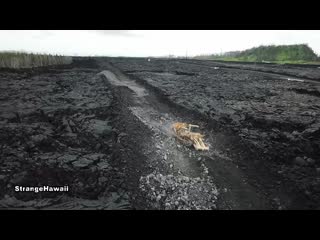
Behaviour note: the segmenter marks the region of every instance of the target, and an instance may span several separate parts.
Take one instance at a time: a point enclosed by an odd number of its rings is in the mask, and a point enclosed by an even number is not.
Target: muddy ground
[[[302,72],[298,67],[279,68],[276,72],[263,69],[248,69],[244,67],[204,61],[121,58],[100,58],[84,59],[78,58],[71,66],[51,67],[24,71],[0,70],[0,209],[7,209],[236,209],[318,209],[320,198],[320,180],[319,139],[320,85],[313,73],[318,70],[304,68]],[[200,126],[200,131],[206,135],[205,141],[211,148],[206,152],[199,152],[175,139],[170,126],[177,121],[190,122]],[[15,186],[69,186],[69,192],[49,193],[15,192]]]

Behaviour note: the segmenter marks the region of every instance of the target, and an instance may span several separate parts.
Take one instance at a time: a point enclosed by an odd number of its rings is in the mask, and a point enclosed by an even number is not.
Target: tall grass
[[[15,68],[13,69],[28,68],[39,67],[53,65],[61,65],[68,64],[72,63],[72,57],[71,57],[56,55],[37,54],[20,52],[0,52],[0,68]]]

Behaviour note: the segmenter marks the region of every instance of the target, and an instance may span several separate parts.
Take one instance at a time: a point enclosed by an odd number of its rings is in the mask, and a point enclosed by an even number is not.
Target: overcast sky
[[[62,54],[67,55],[80,55],[91,56],[95,55],[108,56],[135,56],[139,57],[150,56],[162,56],[170,54],[182,56],[186,55],[191,56],[202,54],[218,53],[228,51],[243,50],[260,45],[279,44],[296,44],[307,43],[318,54],[320,54],[320,30],[275,30],[215,30],[128,30],[23,30],[0,30],[0,51],[5,50],[21,50],[30,52]]]

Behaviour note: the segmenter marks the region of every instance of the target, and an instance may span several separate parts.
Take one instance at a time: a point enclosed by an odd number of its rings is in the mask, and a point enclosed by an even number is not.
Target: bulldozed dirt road
[[[312,108],[316,115],[310,117],[316,118],[318,112],[316,87],[310,84],[302,86],[300,82],[290,82],[289,88],[308,95],[303,101],[309,101],[309,105],[301,105],[300,109],[288,104],[284,107],[278,102],[277,111],[288,112],[287,121],[281,124],[282,118],[271,111],[266,119],[258,104],[251,99],[251,94],[260,101],[271,92],[276,97],[274,90],[283,84],[274,75],[238,72],[204,66],[195,67],[192,63],[157,60],[114,58],[97,58],[88,60],[79,59],[74,65],[64,69],[48,68],[31,74],[6,72],[1,72],[1,107],[1,142],[0,207],[4,209],[20,208],[39,209],[302,209],[317,208],[318,140],[315,135],[317,122],[306,119],[299,115],[307,107]],[[173,122],[186,122],[199,125],[211,150],[200,152],[184,145],[175,139],[170,128]],[[69,185],[69,193],[18,193],[12,190],[14,185]],[[302,132],[308,130],[300,140],[288,140],[276,137],[295,131]],[[245,121],[227,107],[242,105],[242,113],[246,115]],[[309,140],[311,147],[296,152],[296,148],[306,147]],[[301,124],[292,123],[290,117],[296,120],[298,115]],[[302,155],[309,157],[299,162],[296,157]],[[288,98],[287,91],[280,89],[282,95]],[[240,80],[250,87],[242,89]],[[211,84],[210,79],[223,79]],[[238,99],[243,96],[243,91],[247,93],[244,99]],[[204,94],[203,90],[209,91],[212,95]],[[250,118],[252,114],[261,120]],[[286,163],[287,158],[295,162]],[[209,106],[207,111],[202,106]],[[281,143],[288,147],[283,149]],[[302,124],[309,127],[303,129]],[[217,92],[214,87],[219,87]]]
[[[206,129],[206,124],[198,118],[189,113],[175,107],[157,97],[154,92],[126,76],[117,69],[110,65],[105,67],[109,70],[100,72],[115,88],[122,87],[132,90],[128,95],[133,97],[127,107],[134,118],[141,122],[146,129],[129,135],[134,135],[134,141],[138,141],[142,145],[139,149],[146,157],[146,164],[152,172],[141,176],[139,188],[143,190],[144,196],[152,208],[165,209],[270,209],[270,203],[261,191],[250,185],[239,167],[228,157],[233,154],[224,150],[229,146],[222,146],[221,141],[230,143],[232,138],[222,134],[216,134]],[[180,121],[195,122],[201,126],[201,130],[206,136],[206,141],[210,146],[211,152],[197,152],[192,148],[183,146],[180,142],[175,139],[171,127],[172,123]],[[133,125],[131,122],[127,122],[127,126]],[[151,175],[151,180],[145,182],[145,178],[149,179]],[[179,192],[170,197],[175,191]],[[170,179],[177,175],[177,179]],[[181,201],[185,196],[187,200]]]

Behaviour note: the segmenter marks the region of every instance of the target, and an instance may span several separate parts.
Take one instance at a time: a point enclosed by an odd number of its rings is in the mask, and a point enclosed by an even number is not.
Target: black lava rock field
[[[320,209],[320,68],[316,66],[234,63],[180,59],[112,58],[76,58],[72,64],[58,67],[54,66],[23,70],[0,69],[0,209],[110,209],[209,210],[244,209]],[[199,125],[210,151],[198,151],[176,139],[170,126],[176,122],[185,122]],[[22,189],[45,187],[67,187],[67,191],[30,191]]]

